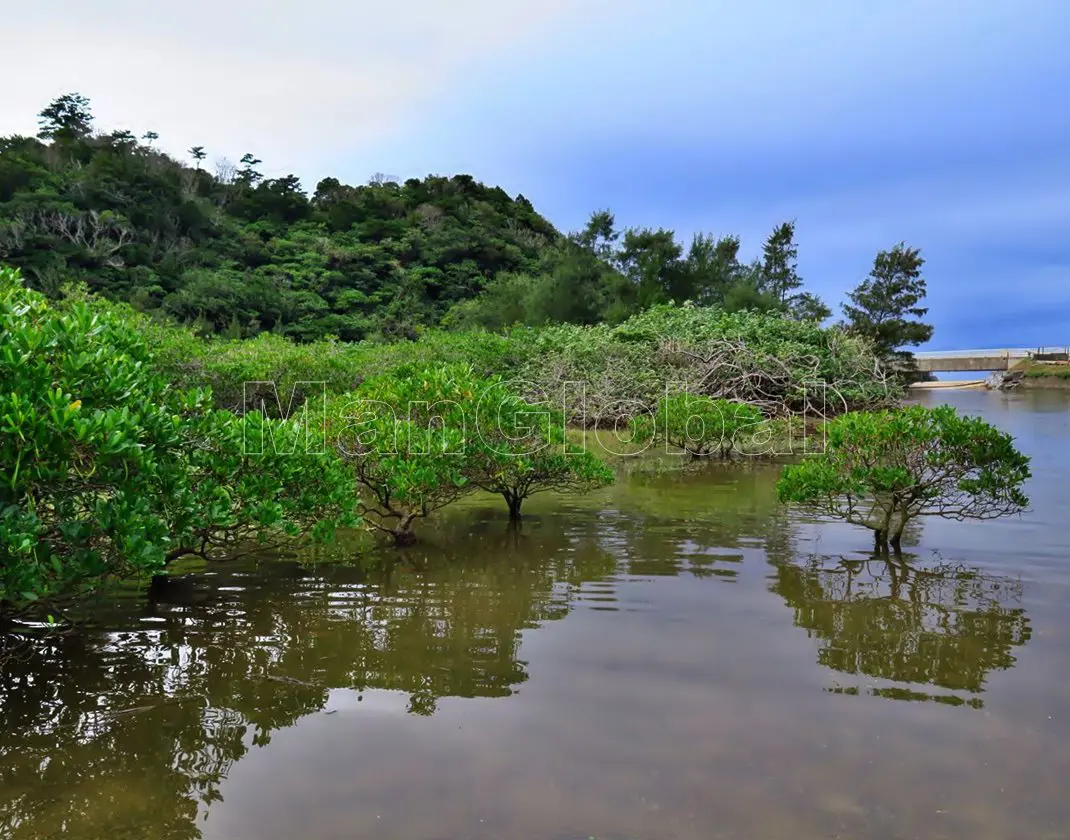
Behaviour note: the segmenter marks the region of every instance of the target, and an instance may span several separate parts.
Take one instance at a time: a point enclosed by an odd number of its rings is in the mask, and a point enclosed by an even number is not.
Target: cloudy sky
[[[224,0],[161,4],[140,0],[38,1],[4,10],[0,68],[7,83],[0,101],[0,134],[35,132],[35,114],[54,96],[75,89],[91,98],[99,129],[157,130],[161,145],[178,155],[195,143],[231,160],[253,151],[271,176],[295,171],[309,188],[327,174],[358,184],[377,171],[403,177],[464,172],[526,196],[561,229],[575,229],[595,208],[611,208],[622,226],[666,226],[687,240],[696,231],[740,234],[750,255],[775,222],[797,219],[801,273],[810,287],[834,304],[867,273],[875,252],[903,240],[924,249],[936,348],[1070,344],[1070,3],[1060,0],[419,0],[276,3]]]

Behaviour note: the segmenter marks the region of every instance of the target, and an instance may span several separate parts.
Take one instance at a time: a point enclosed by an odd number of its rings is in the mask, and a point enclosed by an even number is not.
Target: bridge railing
[[[953,350],[943,351],[920,351],[913,354],[917,359],[968,358],[1026,358],[1035,354],[1035,350],[1027,348],[995,348],[990,349]]]
[[[975,357],[991,357],[995,356],[1026,357],[1044,355],[1070,354],[1070,345],[1061,346],[1055,345],[1029,348],[1002,348],[930,351],[916,351],[913,355],[918,358]]]

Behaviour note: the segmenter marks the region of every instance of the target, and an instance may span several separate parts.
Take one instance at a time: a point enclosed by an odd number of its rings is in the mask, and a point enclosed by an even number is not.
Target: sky
[[[158,145],[179,157],[192,145],[204,145],[211,160],[254,152],[267,176],[297,173],[308,190],[327,175],[358,184],[378,172],[401,178],[465,172],[528,199],[561,230],[576,229],[595,209],[612,209],[620,227],[667,227],[686,243],[694,233],[739,234],[748,257],[778,221],[796,220],[800,276],[834,308],[867,273],[877,251],[904,241],[923,250],[935,336],[928,349],[1070,345],[1070,4],[1063,0],[544,0],[419,0],[259,3],[248,0],[189,0],[182,4],[121,0],[38,0],[5,9],[0,42],[0,71],[8,82],[0,101],[0,134],[35,133],[37,112],[54,97],[73,90],[90,97],[99,130],[157,131]]]

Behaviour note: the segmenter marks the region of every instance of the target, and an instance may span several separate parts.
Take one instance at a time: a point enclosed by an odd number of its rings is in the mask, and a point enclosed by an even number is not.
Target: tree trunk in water
[[[416,542],[416,535],[410,530],[395,529],[392,533],[396,547],[402,547],[411,545]]]
[[[516,522],[520,521],[522,517],[521,512],[521,507],[523,498],[511,493],[504,493],[503,496],[507,503],[509,511],[509,516],[511,521]]]
[[[891,547],[895,554],[899,556],[902,552],[901,547],[901,538],[907,522],[907,516],[905,511],[898,511],[890,523],[890,541]]]
[[[396,546],[400,547],[410,545],[416,542],[416,537],[412,529],[413,516],[406,516],[399,521],[396,528],[391,531]]]
[[[881,555],[887,555],[889,552],[889,544],[887,531],[879,530],[875,530],[875,538],[874,553]]]

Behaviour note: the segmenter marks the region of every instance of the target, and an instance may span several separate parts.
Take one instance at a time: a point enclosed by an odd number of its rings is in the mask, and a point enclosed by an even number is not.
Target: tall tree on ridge
[[[797,272],[797,261],[798,247],[794,239],[795,231],[795,221],[789,221],[776,226],[763,245],[761,268],[761,291],[769,294],[776,298],[783,306],[787,307],[794,292],[802,286],[803,282]]]
[[[677,275],[681,268],[680,261],[682,251],[671,230],[643,228],[626,230],[622,245],[616,256],[620,269],[635,284],[639,306],[645,308],[671,299]]]
[[[847,328],[852,332],[870,338],[887,358],[911,359],[911,353],[900,348],[919,345],[932,338],[934,327],[919,320],[929,309],[920,305],[926,295],[927,285],[921,271],[925,261],[918,248],[912,248],[901,242],[890,250],[878,252],[869,276],[848,296],[852,303],[843,305]]]
[[[38,137],[42,139],[61,140],[74,140],[88,136],[91,132],[93,117],[88,98],[78,93],[68,93],[57,98],[38,114],[39,120]]]

